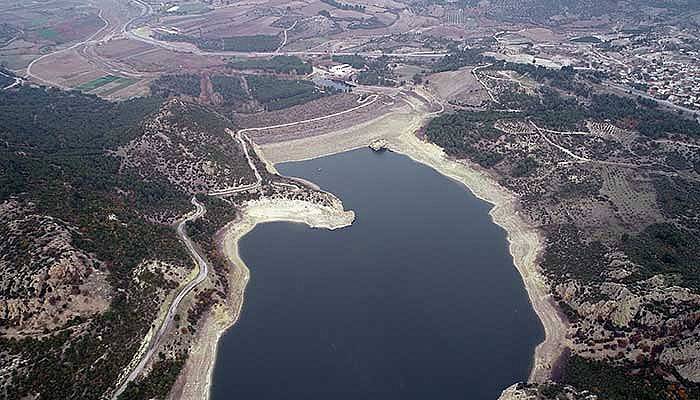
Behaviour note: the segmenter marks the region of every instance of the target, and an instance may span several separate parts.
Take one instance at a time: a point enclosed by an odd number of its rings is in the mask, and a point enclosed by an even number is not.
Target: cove
[[[281,174],[304,178],[337,195],[357,216],[353,226],[335,231],[317,230],[295,223],[262,223],[240,241],[240,252],[251,271],[241,318],[221,337],[211,391],[213,400],[322,399],[443,399],[494,400],[509,384],[527,379],[535,346],[544,338],[542,327],[531,307],[521,279],[513,265],[504,231],[492,222],[488,214],[491,206],[473,196],[465,187],[404,156],[388,152],[378,153],[362,149],[312,160],[276,165]]]

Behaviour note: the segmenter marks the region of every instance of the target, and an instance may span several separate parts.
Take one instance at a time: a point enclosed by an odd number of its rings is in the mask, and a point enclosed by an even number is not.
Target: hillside
[[[20,398],[29,395],[42,399],[98,399],[110,391],[135,353],[163,301],[192,267],[189,256],[169,224],[190,210],[189,196],[226,185],[251,182],[252,173],[238,142],[225,132],[233,126],[207,109],[177,101],[163,102],[157,98],[143,98],[120,103],[106,102],[95,97],[50,89],[25,87],[18,90],[0,92],[0,181],[0,216],[4,222],[0,230],[2,277],[0,311],[0,386],[5,398]]]
[[[695,399],[700,397],[700,353],[695,340],[700,332],[700,262],[696,250],[700,244],[698,217],[700,198],[700,154],[697,150],[700,123],[659,109],[654,103],[608,95],[577,95],[550,87],[574,88],[583,82],[574,75],[553,80],[541,78],[536,90],[531,93],[503,81],[491,88],[499,102],[518,112],[486,111],[462,111],[437,117],[426,126],[425,135],[453,157],[471,161],[497,179],[500,184],[516,194],[521,215],[542,233],[545,244],[540,263],[552,294],[569,321],[566,346],[572,354],[556,366],[562,383],[597,394],[602,399]],[[509,70],[509,66],[500,66],[485,73]]]
[[[153,181],[164,180],[180,191],[187,194],[204,193],[223,189],[234,186],[245,186],[254,182],[255,178],[238,141],[233,138],[230,122],[198,105],[185,103],[178,99],[172,99],[163,105],[160,110],[142,124],[143,134],[118,149],[115,154],[121,158],[121,171],[132,173],[145,181]]]

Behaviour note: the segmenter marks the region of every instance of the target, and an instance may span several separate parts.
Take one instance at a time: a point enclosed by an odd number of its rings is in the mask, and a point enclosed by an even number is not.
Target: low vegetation
[[[640,280],[660,274],[675,275],[685,285],[696,290],[700,291],[700,254],[697,250],[700,246],[700,238],[692,232],[669,223],[650,225],[637,235],[623,237],[623,244],[626,253],[630,255],[631,259],[641,267],[637,273]]]
[[[217,75],[210,78],[215,91],[222,96],[224,104],[231,105],[235,103],[251,101],[249,95],[243,86],[242,81],[243,78],[239,76],[233,76]]]
[[[439,59],[432,67],[433,72],[440,72],[456,70],[465,66],[476,65],[484,61],[484,57],[481,55],[482,49],[466,49],[461,51],[457,50],[453,51],[448,55]]]
[[[631,400],[688,399],[700,399],[700,393],[696,390],[688,392],[679,384],[668,383],[659,377],[645,370],[634,372],[627,366],[613,366],[604,362],[586,359],[578,356],[572,356],[567,362],[563,372],[563,379],[572,385],[583,390],[588,390],[604,399],[613,400]]]
[[[351,10],[363,12],[364,11],[366,7],[364,5],[360,4],[356,4],[342,3],[335,0],[320,0],[324,3],[334,7],[337,8],[344,10]]]
[[[304,103],[324,96],[324,93],[310,81],[280,79],[269,76],[257,76],[254,75],[246,77],[252,96],[257,101],[267,110],[277,110]]]
[[[258,35],[238,36],[219,38],[203,38],[180,34],[160,34],[159,39],[168,41],[183,42],[191,43],[204,50],[231,51],[259,51],[263,52],[276,50],[282,42],[278,35]]]
[[[363,69],[369,64],[368,60],[364,57],[359,55],[332,55],[332,61],[343,64],[346,64],[350,65],[354,68],[359,69]]]
[[[268,59],[253,59],[237,60],[229,62],[227,66],[234,69],[243,70],[259,70],[283,74],[290,74],[305,75],[312,72],[312,66],[310,62],[305,62],[297,56],[285,56],[281,55]]]
[[[151,93],[156,96],[165,98],[178,95],[184,95],[194,97],[200,96],[200,77],[193,74],[181,74],[179,75],[163,75],[154,80],[151,84]]]

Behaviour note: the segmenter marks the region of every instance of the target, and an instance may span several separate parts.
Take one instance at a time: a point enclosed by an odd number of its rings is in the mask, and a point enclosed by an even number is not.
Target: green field
[[[592,36],[582,36],[584,37],[579,37],[570,39],[571,42],[582,43],[591,43],[595,44],[602,43],[602,40],[596,37]]]
[[[106,96],[107,96],[118,91],[134,84],[140,81],[139,79],[125,78],[119,78],[118,83],[117,85],[107,89],[99,93],[99,95]]]
[[[38,34],[42,39],[49,40],[55,40],[59,35],[57,31],[56,31],[52,28],[46,28],[38,30]]]
[[[204,13],[210,11],[211,9],[209,6],[203,3],[196,2],[194,3],[190,3],[180,4],[179,7],[178,12],[191,14]]]
[[[75,87],[75,89],[88,92],[96,89],[107,84],[115,81],[122,78],[112,75],[107,75],[100,77],[88,82],[82,84]]]

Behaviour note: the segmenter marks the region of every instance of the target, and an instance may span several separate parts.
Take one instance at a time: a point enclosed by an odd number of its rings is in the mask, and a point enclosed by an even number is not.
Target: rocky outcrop
[[[517,383],[504,390],[498,400],[597,400],[598,397],[586,391],[581,392],[570,386],[560,385],[552,383],[539,384],[531,384]]]
[[[677,372],[684,378],[695,383],[700,383],[700,343],[697,339],[700,335],[700,331],[697,331],[690,337],[680,342],[674,346],[665,348],[661,354],[660,359],[663,362],[674,367]]]
[[[369,146],[372,150],[376,152],[383,151],[387,149],[388,149],[389,143],[384,139],[377,139],[370,143]]]
[[[9,200],[0,204],[0,220],[4,221],[0,228],[0,332],[12,334],[17,334],[49,331],[70,321],[77,322],[107,309],[111,296],[111,289],[106,279],[106,273],[100,261],[73,245],[73,236],[78,234],[74,229],[63,222],[54,218],[34,213],[31,204],[25,204],[15,200]]]
[[[700,382],[700,346],[697,341],[700,318],[700,296],[688,289],[670,285],[664,276],[658,275],[636,284],[605,282],[595,285],[585,285],[572,281],[555,286],[555,292],[575,313],[577,318],[572,323],[569,331],[572,349],[579,355],[592,359],[637,362],[645,360],[654,360],[675,370],[678,374],[692,382]]]
[[[245,186],[255,182],[255,178],[239,142],[230,135],[231,123],[219,115],[198,105],[185,102],[179,99],[172,99],[163,105],[157,114],[142,124],[143,134],[115,152],[121,159],[121,167],[123,171],[129,171],[146,180],[164,180],[189,194],[208,192],[240,186]]]

